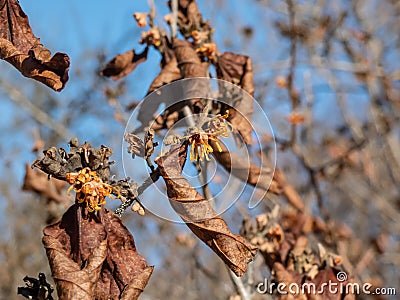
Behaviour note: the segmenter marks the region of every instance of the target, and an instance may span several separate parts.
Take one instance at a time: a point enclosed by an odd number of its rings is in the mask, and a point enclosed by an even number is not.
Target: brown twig
[[[292,111],[295,112],[299,101],[297,93],[294,87],[296,61],[297,41],[297,37],[294,32],[295,30],[295,5],[293,0],[287,0],[286,2],[288,7],[289,15],[289,25],[291,29],[292,33],[290,38],[291,42],[290,49],[290,63],[289,72],[287,76],[287,89],[289,97],[291,100]],[[296,142],[296,124],[291,124],[291,128],[290,143],[293,144]]]
[[[130,198],[125,201],[115,210],[115,214],[120,217],[122,217],[123,212],[132,204],[136,201],[140,202],[139,198],[138,198],[145,190],[159,179],[160,175],[159,169],[157,167],[145,180],[142,185],[138,187],[137,192],[137,196],[133,198]]]

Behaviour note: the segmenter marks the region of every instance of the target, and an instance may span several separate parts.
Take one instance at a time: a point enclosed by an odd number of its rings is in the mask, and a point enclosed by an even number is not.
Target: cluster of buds
[[[203,56],[209,58],[207,59],[211,59],[215,57],[215,54],[217,50],[216,45],[215,43],[204,43],[196,49],[197,54],[198,53],[201,53]]]
[[[230,132],[225,120],[229,115],[229,111],[227,110],[225,115],[218,115],[210,120],[208,123],[207,129],[203,130],[195,127],[188,139],[191,146],[190,155],[190,161],[202,160],[204,156],[208,162],[210,159],[208,155],[214,151],[213,147],[209,144],[210,140],[214,142],[219,152],[222,152],[222,148],[219,144],[219,137],[228,137]]]
[[[72,189],[76,192],[76,198],[79,204],[85,202],[87,208],[89,212],[92,212],[100,210],[102,205],[106,204],[105,198],[107,196],[113,199],[112,192],[115,191],[118,193],[115,188],[108,184],[103,182],[101,178],[97,176],[95,171],[91,171],[89,168],[85,168],[76,173],[68,173],[66,176],[66,181],[72,185],[68,190],[69,195]]]

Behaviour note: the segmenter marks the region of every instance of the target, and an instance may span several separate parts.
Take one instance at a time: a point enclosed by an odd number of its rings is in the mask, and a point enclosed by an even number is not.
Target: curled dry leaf
[[[65,182],[54,178],[49,179],[48,175],[41,171],[36,171],[31,168],[27,163],[25,166],[25,173],[24,182],[22,188],[23,190],[30,191],[34,192],[46,198],[48,202],[64,203],[69,200],[64,196],[66,196],[65,191],[66,186],[67,186]]]
[[[145,155],[145,146],[143,140],[138,136],[134,134],[128,133],[125,136],[125,141],[129,143],[129,148],[128,146],[127,152],[131,154],[133,159],[137,156],[140,157],[144,157]]]
[[[186,38],[190,37],[192,32],[195,30],[206,32],[211,32],[211,28],[208,22],[203,20],[199,9],[195,0],[178,0],[178,26],[182,35]],[[171,8],[171,1],[168,2]]]
[[[70,63],[69,58],[65,53],[56,53],[52,58],[50,51],[41,44],[39,39],[35,37],[30,26],[27,15],[24,13],[17,0],[7,0],[1,2],[0,13],[0,58],[7,61],[20,71],[23,76],[34,79],[45,84],[56,91],[60,91],[64,88],[65,84],[68,80],[68,72]]]
[[[46,214],[46,223],[51,224],[58,220],[64,212],[66,207],[70,205],[71,200],[67,197],[66,189],[67,185],[64,181],[53,178],[49,178],[47,174],[39,170],[33,170],[27,163],[25,166],[25,175],[23,184],[22,189],[26,191],[30,191],[35,193],[43,197]],[[40,205],[44,205],[41,202]]]
[[[120,78],[124,77],[130,73],[141,63],[147,60],[148,48],[147,46],[140,54],[136,54],[134,49],[118,55],[111,60],[100,73],[101,76],[110,77],[114,80],[120,79]]]
[[[225,52],[217,58],[217,74],[219,79],[225,80],[241,87],[245,91],[252,96],[254,96],[254,84],[252,64],[250,57],[229,52]],[[253,112],[253,97],[242,97],[235,99],[235,103],[231,105],[234,109],[230,114],[228,119],[239,132],[247,144],[251,144],[251,137],[252,127],[250,123]]]
[[[178,98],[182,97],[182,99],[189,98],[179,94],[182,93],[192,94],[194,89],[206,92],[208,88],[203,81],[193,82],[186,84],[183,91],[174,90],[173,98],[166,95],[154,93],[150,95],[152,101],[145,101],[139,110],[138,119],[142,124],[139,128],[135,129],[135,132],[139,132],[145,127],[150,125],[152,129],[156,131],[165,128],[169,128],[185,115],[181,111],[185,105],[189,105],[193,109],[194,106],[198,106],[198,99],[194,99],[177,103],[171,105],[170,102]],[[174,40],[173,45],[172,54],[167,42],[162,44],[167,46],[163,50],[163,64],[161,72],[154,80],[149,89],[148,94],[165,84],[172,82],[181,78],[186,78],[207,77],[208,73],[208,63],[202,62],[193,47],[189,42],[180,40]],[[155,117],[153,116],[159,105],[164,102],[167,108],[162,114]]]
[[[168,124],[172,124],[178,119],[173,115],[165,113],[156,117],[155,122],[153,122],[155,117],[154,115],[159,105],[164,102],[170,100],[163,95],[154,93],[153,92],[164,85],[180,79],[181,75],[175,55],[171,45],[165,37],[164,41],[159,49],[162,53],[161,70],[159,74],[155,78],[151,84],[146,94],[151,96],[152,101],[146,101],[142,102],[140,108],[139,107],[138,119],[142,124],[135,132],[141,131],[150,124],[152,129],[157,130],[164,128],[168,128]]]
[[[231,232],[223,219],[215,212],[210,203],[199,194],[182,175],[182,171],[187,155],[188,146],[186,143],[182,146],[172,146],[170,151],[165,155],[156,160],[161,174],[167,186],[167,193],[170,200],[170,204],[195,235],[214,251],[237,276],[242,276],[247,269],[247,264],[252,261],[257,249],[250,244],[242,237]]]
[[[184,106],[188,105],[191,109],[193,111],[200,106],[199,99],[193,99],[172,104],[168,103],[177,99],[187,99],[192,97],[184,95],[202,94],[194,91],[197,90],[207,94],[208,87],[204,81],[192,81],[184,85],[183,90],[174,90],[174,98],[169,99],[166,95],[158,95],[159,100],[155,99],[151,103],[156,106],[152,108],[152,113],[154,113],[154,109],[158,107],[157,103],[165,102],[167,108],[162,115],[157,116],[151,124],[152,129],[157,130],[165,128],[169,128],[179,120],[184,117],[182,110]],[[207,77],[208,73],[208,63],[201,61],[192,45],[188,42],[177,39],[173,41],[173,52],[174,58],[170,60],[170,69],[166,69],[166,71],[174,71],[164,74],[173,75],[174,80],[182,78],[188,78]],[[141,122],[144,123],[143,116]],[[157,95],[152,95],[153,97],[157,97]],[[151,85],[153,86],[156,81]],[[181,95],[178,93],[184,93]]]
[[[278,185],[279,186],[281,187],[282,193],[285,197],[287,201],[297,209],[302,212],[304,211],[305,206],[303,201],[300,196],[296,190],[292,185],[288,183],[284,174],[281,170],[277,169],[275,169],[274,175],[274,179]]]
[[[236,177],[249,184],[276,194],[282,194],[282,189],[278,182],[273,178],[273,173],[271,169],[263,167],[264,168],[259,167],[235,153],[231,153],[226,147],[223,143],[219,143],[222,151],[219,151],[217,145],[212,140],[210,144],[214,150],[212,153],[218,162],[220,164],[230,173]]]
[[[208,73],[208,64],[201,61],[192,45],[187,41],[180,40],[176,39],[173,44],[173,48],[176,56],[179,68],[181,72],[182,77],[186,78],[207,77]]]
[[[179,111],[183,108],[184,105],[174,105],[167,109],[163,112],[163,113],[159,115],[153,120],[152,121],[150,125],[152,130],[158,131],[158,130],[171,128],[176,122],[184,117],[183,113]]]
[[[181,73],[178,67],[178,63],[174,55],[172,58],[167,61],[166,59],[163,59],[163,62],[161,64],[161,70],[151,84],[147,92],[147,95],[158,89],[164,85],[172,82],[176,80],[181,79]]]
[[[147,95],[164,85],[172,82],[177,80],[181,78],[181,76],[176,59],[175,58],[164,65],[163,65],[160,72],[155,78],[151,84],[148,90]]]
[[[254,84],[252,63],[250,57],[243,55],[237,54],[230,52],[226,52],[218,57],[217,65],[217,69],[218,77],[234,84],[238,85],[251,95],[254,96]]]
[[[103,208],[97,215],[87,215],[77,205],[73,205],[64,215],[61,221],[44,229],[43,243],[47,254],[60,299],[137,299],[149,280],[153,267],[147,265],[146,260],[137,253],[133,237],[117,216]]]
[[[164,85],[172,82],[181,78],[180,72],[174,51],[171,44],[168,39],[164,35],[162,45],[159,49],[162,55],[161,66],[161,70],[159,74],[155,78],[151,84],[147,92],[147,95]]]

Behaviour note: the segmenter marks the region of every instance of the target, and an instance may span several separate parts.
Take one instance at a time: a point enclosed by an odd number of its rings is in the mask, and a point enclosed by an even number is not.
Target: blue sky
[[[41,38],[41,42],[54,53],[63,52],[67,53],[71,60],[70,79],[62,93],[49,92],[58,102],[59,114],[53,111],[53,117],[57,120],[58,115],[68,107],[71,98],[80,96],[85,86],[90,86],[90,80],[95,74],[87,74],[83,76],[76,76],[77,72],[93,72],[97,62],[94,55],[99,51],[103,51],[108,60],[117,54],[133,48],[140,50],[144,46],[137,43],[141,32],[132,17],[133,12],[148,12],[148,1],[115,1],[111,3],[107,1],[34,1],[21,0],[20,4],[29,18],[34,34]],[[280,15],[259,5],[252,3],[248,5],[239,0],[234,0],[229,2],[199,1],[199,5],[205,19],[210,20],[211,25],[216,28],[215,39],[221,51],[232,51],[252,55],[254,66],[262,66],[264,76],[275,71],[267,68],[271,64],[288,56],[288,48],[271,25]],[[23,179],[24,169],[23,163],[33,161],[36,156],[28,151],[33,143],[33,126],[29,126],[22,132],[13,131],[13,135],[7,135],[14,129],[9,127],[13,118],[21,118],[21,122],[29,122],[32,118],[27,112],[23,112],[19,106],[5,98],[2,102],[4,116],[0,121],[1,128],[10,128],[3,133],[3,137],[11,142],[0,149],[4,153],[3,157],[8,157],[17,151],[24,162],[11,165],[20,183]],[[70,130],[82,140],[99,141],[113,147],[115,154],[112,158],[120,162],[120,147],[123,136],[124,126],[112,120],[112,110],[101,96],[103,85],[94,93],[99,93],[99,98],[86,105],[103,105],[104,109],[109,111],[110,122],[99,121],[95,116],[86,118]],[[131,74],[126,77],[128,94],[125,100],[141,100],[152,80],[159,70],[159,54],[150,50],[148,61],[140,66]],[[37,83],[31,80],[23,78],[7,63],[1,62],[2,69],[10,74],[10,78],[16,77],[23,85],[24,89],[32,90]],[[162,18],[168,11],[165,1],[156,1],[157,7],[156,21],[163,25]],[[247,40],[238,33],[243,26],[252,26],[256,29],[255,38]],[[281,103],[276,109],[290,111],[290,105]],[[111,135],[106,130],[110,123],[114,126]],[[109,79],[104,85],[114,83]],[[66,142],[58,146],[66,147]],[[93,146],[98,146],[95,141]]]
[[[136,25],[131,14],[135,12],[148,11],[147,1],[115,1],[111,3],[103,0],[94,2],[88,1],[33,1],[21,0],[20,3],[25,12],[29,16],[30,24],[36,36],[40,37],[43,44],[53,52],[66,52],[71,58],[70,79],[62,93],[49,92],[58,102],[58,108],[60,112],[68,107],[70,99],[81,95],[84,87],[89,86],[95,74],[85,74],[85,76],[76,76],[77,72],[93,72],[97,62],[94,55],[99,51],[103,51],[108,60],[117,54],[133,48],[140,50],[144,46],[137,43],[141,31]],[[238,0],[231,1],[199,1],[199,5],[205,19],[210,20],[211,25],[216,28],[215,39],[221,51],[232,51],[251,55],[256,72],[255,79],[272,77],[276,75],[286,75],[288,70],[278,70],[270,67],[275,63],[288,58],[288,43],[282,39],[272,25],[274,21],[284,16],[263,6]],[[22,112],[20,107],[8,99],[4,99],[0,124],[3,129],[3,137],[12,142],[11,145],[4,144],[0,149],[6,155],[19,151],[23,160],[32,161],[35,157],[24,147],[33,144],[32,125],[26,131],[11,135],[7,134],[14,128],[9,128],[13,118],[21,118],[21,122],[33,119],[28,113]],[[148,61],[140,66],[131,74],[126,77],[128,94],[125,98],[126,103],[133,100],[141,100],[152,80],[159,70],[159,54],[150,50]],[[124,126],[111,122],[120,134],[107,135],[106,121],[101,123],[89,117],[70,130],[82,140],[104,140],[114,148],[121,143]],[[288,101],[267,100],[263,109],[279,111],[271,121],[273,125],[287,122],[281,115],[290,113],[290,105]],[[325,93],[323,102],[318,96],[316,100],[317,112],[325,123],[324,115],[335,108],[335,100],[327,87],[322,85],[320,89],[321,94]],[[31,90],[37,84],[31,80],[23,78],[11,66],[4,62],[0,62],[2,71],[10,74],[10,78],[17,77],[25,89]],[[157,7],[156,21],[163,25],[162,16],[169,12],[164,1],[156,1]],[[238,33],[243,26],[251,26],[255,28],[254,39],[246,39]],[[102,90],[97,90],[99,97],[98,101],[86,105],[103,105],[105,110],[110,109],[109,115],[112,119],[112,110],[101,96]],[[14,165],[18,179],[22,182],[23,164]],[[312,72],[313,84],[318,85],[319,76]],[[297,86],[302,86],[303,76],[296,76]],[[282,90],[273,96],[286,98],[286,92]],[[116,149],[115,161],[120,159],[120,152]],[[109,79],[105,84],[114,85]],[[300,72],[305,72],[308,67],[304,67]],[[57,112],[52,116],[57,119]],[[332,117],[329,121],[335,121]]]
[[[69,100],[81,94],[85,86],[90,86],[96,63],[95,55],[99,50],[103,51],[108,61],[117,54],[133,48],[139,50],[144,47],[137,43],[141,32],[132,17],[133,12],[148,12],[148,5],[146,0],[114,1],[54,1],[46,0],[36,1],[20,0],[20,4],[28,16],[34,33],[52,53],[59,52],[67,53],[71,60],[70,79],[62,93],[50,92],[57,101],[59,112],[68,108]],[[273,24],[277,20],[283,19],[287,21],[287,16],[251,1],[236,0],[222,1],[207,0],[198,2],[203,15],[215,29],[215,39],[221,51],[230,51],[251,55],[255,70],[255,78],[259,87],[267,89],[263,104],[274,128],[281,128],[280,137],[288,136],[289,128],[285,117],[291,110],[286,90],[274,88],[274,78],[279,75],[286,76],[289,71],[283,67],[277,67],[279,63],[289,58],[289,44],[286,39],[281,37]],[[20,196],[20,187],[23,181],[25,163],[30,163],[37,157],[29,151],[33,143],[33,133],[37,125],[31,115],[8,98],[0,87],[0,166],[9,181],[14,183],[13,188]],[[304,75],[308,72],[315,97],[313,127],[318,134],[332,134],[336,125],[343,121],[337,106],[337,96],[328,85],[326,80],[315,69],[303,63],[309,61],[304,49],[300,49],[295,85],[304,94]],[[109,80],[95,92],[99,97],[86,105],[102,105],[105,111],[109,110],[110,120],[99,120],[95,117],[85,119],[71,129],[82,141],[89,140],[97,147],[100,141],[114,149],[113,159],[117,161],[117,168],[121,166],[121,148],[124,126],[112,120],[113,110],[101,95],[103,86],[116,84]],[[128,92],[123,100],[127,103],[133,100],[139,101],[145,94],[150,83],[159,70],[159,54],[150,50],[148,61],[140,66],[126,78]],[[344,96],[350,113],[360,120],[367,116],[369,99],[367,93],[363,90],[350,72],[334,72],[340,85],[345,88]],[[31,80],[24,78],[6,62],[0,61],[1,77],[9,80],[22,90],[34,91],[33,87],[40,85]],[[158,11],[156,19],[161,24],[162,16],[168,12],[165,1],[155,0]],[[255,30],[254,39],[247,39],[239,34],[242,26],[252,26]],[[337,15],[346,0],[340,1],[328,1],[332,15]],[[161,257],[163,249],[160,247],[147,257],[155,264],[157,257]],[[4,195],[0,194],[0,209],[4,212],[7,204],[4,200]],[[393,59],[390,68],[398,69],[399,59]],[[93,73],[77,77],[77,72],[89,72]],[[343,59],[343,55],[335,53],[334,59]],[[26,95],[40,104],[40,99],[34,99],[34,94]],[[24,198],[16,197],[15,202],[19,205]],[[283,6],[285,1],[269,1]],[[115,127],[108,132],[106,127],[110,124]],[[66,143],[54,146],[67,148]],[[150,227],[155,224],[147,221],[146,226]],[[144,243],[138,242],[138,248],[144,247]],[[111,202],[110,206],[114,207],[118,202]],[[1,218],[0,225],[7,221]],[[54,113],[53,117],[57,120],[58,114]],[[307,2],[312,4],[314,0],[298,2]],[[393,52],[387,58],[397,55]],[[351,22],[347,27],[352,28]]]

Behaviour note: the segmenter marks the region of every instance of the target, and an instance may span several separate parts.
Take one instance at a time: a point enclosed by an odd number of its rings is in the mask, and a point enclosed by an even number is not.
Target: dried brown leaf
[[[96,283],[99,279],[101,267],[106,256],[107,246],[106,248],[107,241],[105,240],[94,250],[92,255],[88,258],[86,268],[85,266],[82,270],[79,264],[74,261],[65,254],[58,250],[63,248],[61,242],[51,237],[45,236],[43,239],[52,272],[52,275],[55,280],[59,299],[93,299],[93,296]]]
[[[181,78],[180,70],[179,70],[175,57],[163,66],[160,72],[156,77],[151,84],[147,94],[151,94],[152,92],[166,84],[170,83],[177,80]],[[138,119],[142,124],[141,128],[148,126],[150,122],[154,120],[154,115],[159,105],[167,99],[162,95],[152,94],[151,98],[155,101],[145,101],[141,104],[138,115]],[[172,117],[165,112],[163,116],[157,117],[152,125],[153,130],[158,130],[164,128],[169,128],[168,124],[175,124],[175,117],[171,123],[166,121]]]
[[[155,78],[151,84],[148,90],[147,94],[149,94],[155,90],[166,84],[170,83],[177,80],[181,78],[181,76],[176,59],[174,58],[169,61],[169,62],[162,66],[162,68],[160,72]]]
[[[202,63],[195,50],[193,46],[187,41],[175,39],[173,43],[173,47],[177,60],[179,68],[181,72],[182,78],[190,78],[203,77],[207,77],[208,73],[208,64]]]
[[[210,26],[207,22],[202,19],[202,16],[195,0],[178,0],[178,26],[182,34],[185,38],[189,38],[194,30],[206,32],[210,32],[211,30]],[[169,1],[169,4],[171,8],[171,1]]]
[[[17,0],[6,0],[2,1],[0,9],[0,37],[8,40],[20,51],[26,53],[33,47],[40,44],[40,40],[35,37],[30,27],[28,17],[23,11],[19,4]]]
[[[182,105],[174,105],[167,109],[161,114],[156,117],[151,123],[151,129],[158,131],[158,130],[171,128],[176,122],[184,117],[183,113],[180,112],[180,109],[182,109],[184,105],[180,104]]]
[[[17,0],[6,0],[0,8],[0,58],[5,60],[11,64],[20,71],[23,76],[34,79],[43,83],[56,91],[62,90],[68,80],[69,58],[65,53],[56,53],[52,58],[50,51],[41,44],[39,39],[35,37],[30,27],[27,15],[24,13]]]
[[[239,86],[252,96],[254,95],[254,84],[252,63],[250,57],[243,55],[237,54],[230,52],[226,52],[219,56],[218,57],[217,66],[217,70],[218,78],[223,79]]]
[[[218,216],[208,201],[199,194],[182,175],[182,170],[186,159],[187,149],[187,143],[182,146],[172,146],[170,151],[165,155],[156,160],[160,170],[161,176],[163,177],[167,187],[167,193],[172,207],[177,212],[194,234],[213,250],[237,276],[242,276],[247,269],[247,264],[252,261],[257,249],[251,245],[242,237],[231,232],[223,219]]]
[[[304,211],[305,206],[300,196],[296,190],[292,185],[288,183],[284,174],[281,170],[277,169],[276,169],[274,173],[274,179],[281,188],[283,194],[289,203],[295,207],[297,209],[302,212]]]
[[[100,73],[101,76],[110,77],[114,80],[120,79],[120,78],[124,77],[133,71],[134,71],[137,66],[141,63],[147,60],[148,48],[147,46],[140,54],[136,54],[134,49],[118,55],[111,60]]]
[[[162,69],[158,76],[153,81],[148,91],[152,100],[143,102],[139,110],[138,119],[142,124],[139,128],[135,129],[135,132],[138,132],[150,125],[152,129],[156,131],[165,128],[169,128],[185,115],[180,111],[186,104],[193,109],[193,105],[197,105],[197,99],[193,99],[189,101],[182,101],[171,105],[171,101],[181,97],[180,92],[192,94],[194,89],[206,91],[207,87],[203,81],[187,83],[184,87],[185,91],[175,90],[173,97],[169,97],[164,94],[151,93],[162,86],[182,78],[208,77],[208,64],[201,61],[195,50],[189,42],[180,40],[174,40],[172,50],[167,40],[164,39],[162,53],[163,51]],[[161,115],[154,117],[154,114],[161,103],[165,103],[167,108]],[[182,99],[188,98],[182,95]]]
[[[279,295],[278,299],[283,300],[288,300],[290,299],[303,300],[308,298],[304,296],[306,295],[299,294],[295,295],[291,294],[288,288],[290,284],[296,284],[299,286],[301,285],[302,275],[297,273],[293,271],[287,271],[281,263],[277,262],[273,265],[274,276],[277,282],[281,283],[285,285],[285,291],[287,292],[287,296],[283,294]]]
[[[133,237],[117,216],[103,208],[97,215],[84,213],[77,205],[73,205],[64,215],[61,221],[44,229],[43,241],[60,299],[136,299],[144,288],[151,274],[153,267],[147,266],[146,260],[137,253]]]
[[[254,84],[252,64],[250,57],[230,52],[226,52],[217,57],[217,74],[219,79],[225,80],[239,86],[252,96],[254,96]],[[235,101],[237,102],[233,105],[234,110],[230,111],[228,121],[230,121],[234,128],[239,131],[244,140],[247,144],[251,144],[251,137],[252,127],[250,123],[253,112],[253,97],[240,97],[242,98]]]
[[[141,273],[136,275],[131,279],[129,284],[124,288],[124,290],[121,295],[120,299],[123,300],[127,300],[138,299],[138,298],[143,291],[148,282],[149,279],[153,271],[153,267],[151,265],[150,267],[146,267]]]
[[[210,145],[212,146],[214,151],[212,153],[218,162],[220,164],[229,172],[236,177],[249,184],[276,194],[281,194],[282,190],[280,184],[272,178],[273,174],[271,169],[262,168],[246,160],[238,154],[229,152],[229,151],[224,144],[220,142],[219,144],[222,150],[223,151],[218,151],[218,148],[215,143],[216,142],[210,141]]]
[[[248,101],[240,101],[236,103],[234,108],[229,108],[229,117],[226,119],[231,123],[232,127],[238,131],[245,143],[249,145],[252,144],[252,126],[250,122],[253,112],[253,103],[251,98],[245,97]]]
[[[135,134],[127,133],[124,138],[127,143],[128,141],[129,146],[127,150],[128,153],[131,153],[133,159],[134,158],[136,157],[134,156],[143,157],[145,156],[145,145],[142,139],[136,135]]]
[[[64,88],[65,84],[68,80],[69,58],[66,54],[61,53],[57,53],[48,61],[43,62],[35,58],[32,53],[26,54],[21,52],[16,48],[14,47],[12,43],[5,39],[0,38],[0,58],[5,60],[11,64],[20,71],[23,76],[34,79],[48,86],[56,91],[60,91]]]
[[[159,49],[162,54],[161,67],[161,71],[155,78],[151,84],[146,95],[150,95],[151,101],[146,101],[142,102],[140,108],[139,107],[138,120],[143,124],[135,131],[138,132],[149,126],[152,121],[154,121],[155,116],[154,115],[160,104],[169,100],[163,95],[152,93],[163,85],[168,84],[181,78],[181,74],[178,66],[174,52],[171,45],[166,37],[164,37],[163,42],[159,48]],[[163,118],[168,119],[172,118],[165,112],[164,116],[159,116],[151,126],[154,130],[158,130],[162,128],[168,128],[166,124],[171,122],[164,121]],[[172,121],[173,124],[176,121]]]
[[[41,171],[36,171],[31,168],[27,163],[25,166],[25,173],[24,182],[22,188],[23,190],[30,191],[34,192],[46,198],[49,202],[53,201],[59,203],[64,203],[69,200],[65,198],[65,194],[63,191],[65,190],[66,184],[65,182],[54,178],[49,179],[48,175]]]

